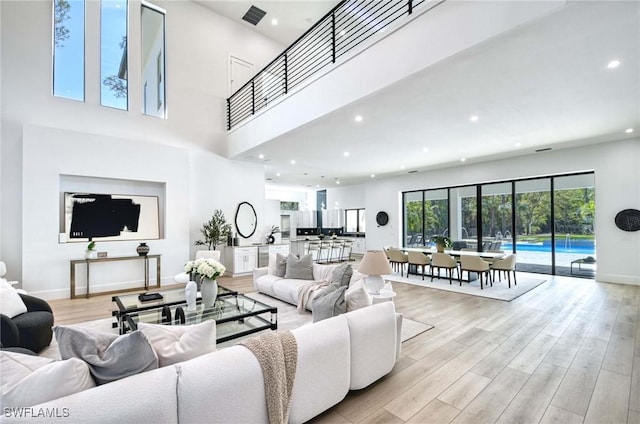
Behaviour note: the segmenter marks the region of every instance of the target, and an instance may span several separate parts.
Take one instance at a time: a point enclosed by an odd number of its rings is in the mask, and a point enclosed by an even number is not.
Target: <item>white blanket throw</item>
[[[331,282],[327,281],[322,281],[313,281],[307,284],[301,286],[298,295],[297,309],[299,313],[305,312],[305,308],[310,298],[312,293],[316,290],[318,290],[328,286]]]
[[[251,351],[256,357],[262,369],[264,382],[268,416],[270,424],[284,424],[288,422],[290,410],[290,402],[295,378],[297,363],[297,344],[294,336],[289,330],[275,332],[268,332],[237,343]]]

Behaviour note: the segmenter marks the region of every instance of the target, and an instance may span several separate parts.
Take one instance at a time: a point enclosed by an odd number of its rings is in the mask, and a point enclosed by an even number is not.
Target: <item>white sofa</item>
[[[289,279],[269,274],[268,266],[254,269],[253,274],[253,284],[257,291],[291,304],[297,305],[298,299],[298,295],[302,287],[310,283],[322,281],[330,281],[332,276],[333,270],[341,264],[321,264],[313,263],[313,280]],[[354,271],[350,284],[364,277],[364,275]],[[311,310],[311,302],[316,292],[313,292],[305,306],[307,310]]]
[[[52,417],[67,415],[63,420],[76,423],[111,423],[115,421],[130,423],[264,423],[268,421],[262,372],[257,360],[249,350],[240,346],[232,346],[184,362],[136,375],[31,407],[27,416],[19,417],[3,408],[2,423],[51,422]],[[293,331],[298,347],[298,359],[291,406],[290,424],[305,422],[340,402],[350,390],[362,389],[390,372],[396,362],[400,344],[399,319],[392,302],[385,302],[297,328]]]

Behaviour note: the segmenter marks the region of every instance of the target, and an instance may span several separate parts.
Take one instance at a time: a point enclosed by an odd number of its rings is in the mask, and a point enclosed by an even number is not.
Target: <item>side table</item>
[[[383,290],[385,289],[381,290],[379,294],[371,294],[372,299],[373,297],[373,302],[371,303],[375,304],[384,302],[389,301],[393,301],[393,299],[397,294],[397,293],[391,290]]]

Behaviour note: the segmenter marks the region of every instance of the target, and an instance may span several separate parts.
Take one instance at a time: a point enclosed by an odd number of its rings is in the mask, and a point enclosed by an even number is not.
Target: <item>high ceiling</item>
[[[262,154],[268,180],[297,187],[312,188],[334,186],[338,179],[343,185],[369,181],[373,173],[377,178],[445,167],[463,166],[488,160],[530,154],[539,149],[556,149],[636,137],[640,131],[640,2],[581,1],[571,3],[557,12],[461,52],[395,84],[253,149],[242,155],[246,160],[256,160]],[[307,2],[284,2],[279,5],[296,5],[296,9]],[[619,67],[607,67],[612,60],[620,60]],[[356,114],[364,118],[359,124],[354,121]]]
[[[196,0],[196,2],[242,25],[255,30],[263,35],[283,44],[283,48],[291,44],[336,5],[340,1],[324,0],[248,1],[228,0],[224,1],[206,0]],[[266,12],[262,20],[255,26],[241,19],[252,5]],[[273,19],[277,19],[277,25],[272,24]]]

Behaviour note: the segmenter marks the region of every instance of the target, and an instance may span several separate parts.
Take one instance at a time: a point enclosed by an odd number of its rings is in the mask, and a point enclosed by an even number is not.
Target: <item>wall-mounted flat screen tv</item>
[[[159,238],[159,205],[157,196],[74,193],[64,193],[65,229],[67,242],[85,242],[91,240],[98,241],[146,240]]]

